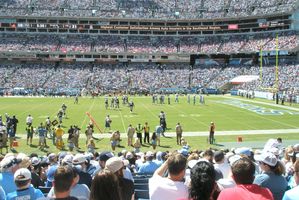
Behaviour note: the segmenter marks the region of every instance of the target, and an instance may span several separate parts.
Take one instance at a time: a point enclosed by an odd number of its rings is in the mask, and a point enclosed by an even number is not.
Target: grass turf
[[[232,141],[236,141],[236,136],[229,135],[225,136],[217,136],[217,131],[283,129],[299,129],[299,115],[295,111],[291,111],[286,105],[283,109],[275,107],[274,102],[270,101],[252,100],[252,102],[245,102],[247,109],[236,105],[244,99],[236,97],[232,99],[221,96],[205,96],[205,105],[200,105],[197,97],[197,104],[193,105],[193,96],[191,96],[191,103],[187,104],[187,97],[183,96],[179,97],[179,103],[174,103],[174,97],[171,95],[171,104],[152,104],[150,97],[145,97],[133,96],[128,98],[133,100],[135,104],[134,112],[130,113],[129,108],[120,102],[120,110],[110,109],[106,110],[104,106],[104,98],[79,98],[79,104],[74,104],[74,98],[30,98],[26,97],[8,98],[0,98],[0,112],[4,120],[4,114],[15,115],[19,120],[17,131],[17,136],[25,135],[25,119],[29,113],[34,117],[33,124],[36,128],[40,122],[45,122],[46,117],[49,115],[52,121],[55,117],[63,102],[67,105],[67,114],[68,118],[63,120],[63,125],[66,132],[70,125],[78,125],[81,129],[80,144],[83,150],[85,150],[85,137],[84,133],[86,126],[89,122],[86,112],[90,113],[103,131],[105,117],[108,113],[112,120],[112,129],[125,133],[129,124],[135,126],[139,123],[143,124],[146,120],[149,124],[152,132],[154,128],[159,122],[158,115],[162,109],[166,114],[168,132],[174,132],[176,123],[181,122],[184,132],[192,132],[209,131],[209,125],[212,120],[216,123],[216,131],[217,143]],[[297,139],[299,134],[286,134],[280,135],[244,135],[242,140],[249,141],[265,141],[269,138],[281,137],[284,139]],[[206,136],[185,137],[192,149],[204,149],[211,146],[206,143]],[[290,111],[291,113],[285,112],[281,115],[262,115],[250,110],[250,106],[259,106],[268,110],[279,110]],[[161,143],[163,147],[157,147],[157,150],[171,150],[181,148],[176,143],[175,138],[162,138]],[[37,147],[30,147],[26,145],[25,139],[19,139],[19,147],[15,149],[20,152],[29,153],[39,151]],[[110,149],[109,139],[105,138],[101,138],[95,142],[98,150]],[[48,151],[59,151],[51,144]],[[152,149],[149,145],[142,147],[142,150]],[[271,103],[269,105],[259,104],[261,102]],[[292,108],[298,108],[298,105],[293,105]],[[124,138],[122,145],[127,144]],[[34,140],[33,144],[37,144],[37,140]],[[130,148],[124,147],[117,150]],[[232,105],[225,103],[229,101]],[[212,146],[217,147],[221,148],[221,146]],[[96,128],[95,132],[99,132]]]

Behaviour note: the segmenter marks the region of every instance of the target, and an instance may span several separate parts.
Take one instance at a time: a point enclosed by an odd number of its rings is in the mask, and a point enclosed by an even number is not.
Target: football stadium
[[[123,0],[0,0],[0,200],[24,199],[119,200],[143,199],[160,200],[272,199],[294,200],[299,198],[299,89],[299,0],[293,0]]]

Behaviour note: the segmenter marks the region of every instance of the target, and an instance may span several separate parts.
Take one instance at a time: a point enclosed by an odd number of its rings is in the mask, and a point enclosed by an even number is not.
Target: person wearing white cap
[[[21,160],[20,159],[16,159],[14,155],[12,154],[7,154],[4,158],[0,163],[0,172],[1,170],[0,177],[0,184],[5,192],[7,194],[16,190],[17,188],[15,184],[14,183],[14,176],[13,176],[16,170],[19,169],[19,165],[21,162]]]
[[[285,193],[282,200],[297,200],[299,196],[299,160],[297,160],[294,165],[294,174],[292,178],[293,182],[293,188],[285,192]]]
[[[92,178],[91,174],[90,174],[86,172],[87,168],[87,159],[85,155],[83,154],[76,154],[73,158],[72,163],[79,169],[78,173],[80,177],[79,184],[85,184],[90,188],[91,186]]]
[[[119,157],[112,157],[107,160],[106,163],[104,171],[106,173],[112,173],[116,175],[117,175],[119,181],[119,185],[121,189],[121,195],[123,200],[129,200],[134,199],[134,185],[133,181],[124,178],[124,172],[123,172],[125,165],[129,164],[127,160],[123,160]]]
[[[273,153],[267,152],[263,152],[262,154],[255,157],[255,158],[259,163],[260,167],[263,172],[263,173],[256,176],[254,182],[254,184],[260,185],[260,186],[268,188],[272,193],[275,200],[281,200],[287,188],[287,183],[286,179],[281,175],[284,174],[284,168],[282,164]]]
[[[36,157],[32,157],[31,160],[31,177],[32,175],[31,184],[36,188],[38,188],[40,186],[44,186],[44,183],[41,178],[40,174],[42,173],[41,170],[42,170],[40,165],[41,159]]]
[[[25,199],[35,200],[44,196],[42,192],[38,189],[35,189],[31,184],[31,173],[28,169],[24,168],[21,168],[17,170],[14,175],[14,181],[17,187],[17,190],[7,194],[6,200],[10,200]]]

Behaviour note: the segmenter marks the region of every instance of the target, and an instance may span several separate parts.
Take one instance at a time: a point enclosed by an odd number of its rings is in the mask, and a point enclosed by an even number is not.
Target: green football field
[[[245,141],[265,141],[269,138],[273,137],[281,137],[285,140],[297,140],[299,133],[299,105],[277,105],[272,101],[226,96],[205,96],[205,104],[200,104],[198,95],[194,106],[193,101],[193,95],[191,95],[191,100],[190,105],[187,101],[187,96],[179,96],[179,103],[174,103],[174,96],[171,96],[171,104],[158,104],[153,104],[151,97],[137,96],[130,96],[128,100],[133,100],[135,105],[134,110],[131,114],[128,106],[123,106],[120,96],[120,109],[105,109],[104,102],[104,97],[92,98],[88,97],[84,98],[79,98],[79,104],[74,104],[74,98],[52,98],[6,97],[0,98],[0,113],[5,122],[4,114],[7,113],[11,116],[15,115],[19,121],[17,131],[17,136],[19,136],[19,146],[16,151],[29,153],[38,150],[36,146],[30,147],[25,144],[25,121],[28,114],[34,116],[33,124],[36,128],[41,122],[45,122],[47,116],[54,120],[58,111],[64,102],[67,107],[67,119],[63,119],[63,126],[66,132],[70,125],[78,125],[81,129],[80,143],[83,151],[85,148],[85,136],[84,132],[89,119],[85,112],[90,113],[102,131],[107,133],[104,129],[105,116],[110,115],[112,122],[111,126],[113,130],[119,130],[124,136],[129,124],[135,126],[139,123],[143,124],[147,121],[149,124],[152,132],[159,121],[158,114],[162,111],[166,112],[167,128],[167,138],[162,138],[161,145],[157,150],[167,150],[178,149],[174,136],[175,127],[177,122],[180,122],[183,127],[183,134],[192,148],[201,149],[210,147],[206,142],[206,138],[208,134],[210,122],[213,121],[216,125],[216,135],[217,143],[232,141],[236,141],[236,137],[241,135]],[[110,149],[109,140],[109,134],[96,134],[96,140],[96,145],[99,150]],[[122,144],[127,150],[132,148],[127,146],[124,138]],[[47,151],[56,151],[52,144]],[[146,150],[152,147],[148,146],[142,147]],[[101,132],[95,129],[95,133]],[[37,143],[37,137],[34,143]]]

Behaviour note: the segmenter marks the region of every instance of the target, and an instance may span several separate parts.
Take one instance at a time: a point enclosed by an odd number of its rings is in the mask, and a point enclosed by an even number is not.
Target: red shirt
[[[272,200],[274,199],[272,194],[270,190],[266,188],[264,188],[255,184],[251,184],[245,185],[240,184],[236,186],[236,187],[224,189],[220,194],[217,200],[263,200]]]

